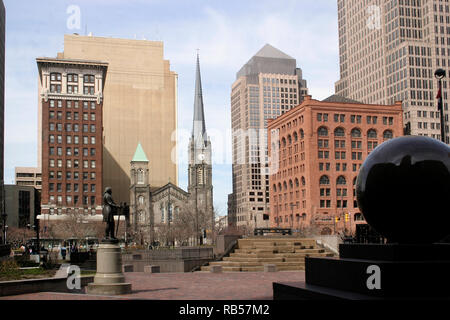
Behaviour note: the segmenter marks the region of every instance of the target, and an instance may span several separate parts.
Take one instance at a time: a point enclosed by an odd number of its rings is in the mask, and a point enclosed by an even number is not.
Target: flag
[[[436,99],[438,99],[438,110],[441,111],[442,109],[442,98],[441,85],[439,85],[439,88],[438,93]]]

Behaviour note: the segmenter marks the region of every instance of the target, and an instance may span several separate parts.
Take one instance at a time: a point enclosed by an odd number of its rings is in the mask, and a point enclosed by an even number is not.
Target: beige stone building
[[[403,121],[406,134],[422,135],[440,139],[441,135],[440,114],[437,108],[437,99],[438,85],[433,73],[440,67],[450,73],[450,10],[448,1],[428,0],[338,0],[340,67],[341,78],[336,84],[336,94],[365,103],[376,104],[392,104],[396,101],[403,101]],[[448,112],[448,81],[444,79],[443,90],[446,142],[449,143]]]
[[[154,186],[165,186],[169,180],[178,182],[177,169],[176,140],[172,141],[172,135],[177,127],[177,74],[170,70],[170,62],[164,59],[163,43],[152,41],[119,39],[89,36],[82,36],[74,34],[64,36],[64,52],[58,54],[58,59],[87,60],[103,61],[108,63],[108,70],[103,95],[103,186],[112,186],[115,202],[128,202],[129,198],[130,174],[130,162],[136,149],[136,145],[140,142],[147,153],[151,172],[150,183]]]
[[[21,186],[30,186],[40,190],[42,189],[42,173],[40,168],[36,167],[15,167],[15,184]]]
[[[267,44],[241,68],[232,86],[231,97],[231,116],[233,136],[232,146],[233,158],[233,194],[229,196],[229,221],[238,226],[251,230],[255,227],[265,227],[269,225],[269,171],[267,144],[267,121],[281,115],[299,104],[308,91],[305,81],[302,77],[302,70],[296,66],[296,60],[272,46]]]

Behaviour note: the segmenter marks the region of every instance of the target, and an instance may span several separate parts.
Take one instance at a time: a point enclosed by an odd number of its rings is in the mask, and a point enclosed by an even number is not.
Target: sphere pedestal
[[[103,240],[99,246],[97,253],[97,272],[94,278],[94,282],[87,285],[87,294],[112,295],[122,295],[131,293],[131,284],[125,282],[125,278],[122,272],[122,266],[121,249],[118,243],[118,240]]]
[[[384,244],[341,244],[339,250],[339,258],[325,258],[305,257],[305,281],[296,283],[273,283],[274,300],[296,299],[300,300],[317,299],[376,300],[421,299],[441,299],[450,300],[450,244],[440,242],[450,234],[450,215],[448,198],[450,194],[450,147],[432,138],[410,136],[398,138],[385,142],[379,146],[368,156],[360,170],[356,184],[356,189],[358,204],[368,224],[389,241]]]

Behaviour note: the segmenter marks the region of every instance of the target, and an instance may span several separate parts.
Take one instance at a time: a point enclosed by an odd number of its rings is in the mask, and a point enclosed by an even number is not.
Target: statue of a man
[[[106,222],[105,239],[116,239],[114,233],[115,224],[114,221],[114,215],[117,215],[117,212],[120,208],[120,206],[116,205],[113,200],[112,197],[112,189],[108,186],[105,190],[103,197],[103,221]]]

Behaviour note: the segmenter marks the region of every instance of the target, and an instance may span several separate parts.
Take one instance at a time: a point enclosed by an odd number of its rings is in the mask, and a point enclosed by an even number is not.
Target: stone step
[[[284,261],[282,257],[277,258],[277,257],[264,258],[256,257],[251,257],[247,256],[241,257],[232,256],[228,257],[224,257],[222,261],[226,261],[247,262],[245,261],[254,262],[252,261],[264,263],[280,262]]]

